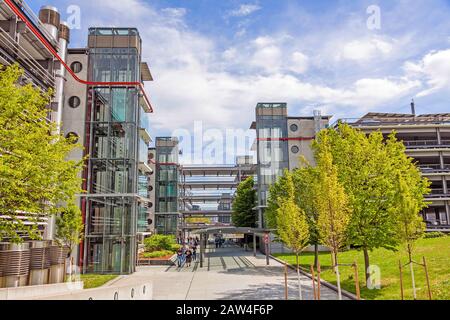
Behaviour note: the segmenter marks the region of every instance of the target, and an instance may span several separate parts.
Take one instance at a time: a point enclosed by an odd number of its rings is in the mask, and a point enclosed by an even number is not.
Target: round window
[[[291,148],[291,152],[295,154],[297,154],[300,150],[298,146],[294,146]]]
[[[66,135],[66,139],[70,139],[74,144],[78,142],[79,138],[79,136],[74,132],[70,132]]]
[[[82,103],[81,102],[80,98],[76,96],[73,96],[69,98],[68,102],[70,107],[75,108],[80,107],[78,106]]]
[[[151,201],[148,205],[148,208],[152,208],[153,207],[153,203]]]
[[[153,191],[154,187],[153,189],[153,186],[150,185],[148,188],[148,189],[150,192]]]
[[[77,61],[73,62],[70,66],[71,70],[75,73],[78,73],[82,71],[83,67],[81,63]]]
[[[298,130],[299,128],[297,124],[293,124],[290,126],[290,130],[293,132],[299,131]]]

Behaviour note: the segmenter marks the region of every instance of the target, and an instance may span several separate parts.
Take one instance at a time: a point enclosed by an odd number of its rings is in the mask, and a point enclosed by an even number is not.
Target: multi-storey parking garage
[[[181,228],[185,234],[193,230],[207,226],[228,226],[232,224],[231,216],[232,210],[232,200],[239,183],[248,177],[256,175],[256,167],[252,162],[252,157],[238,157],[235,165],[196,165],[182,166],[180,170],[180,180],[179,185],[180,191],[181,213],[182,217]]]

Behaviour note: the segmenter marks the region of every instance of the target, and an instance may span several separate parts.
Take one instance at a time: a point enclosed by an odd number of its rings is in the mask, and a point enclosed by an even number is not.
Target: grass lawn
[[[90,274],[84,274],[80,275],[81,279],[84,283],[84,289],[88,289],[100,287],[111,280],[115,279],[118,275],[110,275]]]
[[[407,255],[404,249],[400,248],[398,252],[394,252],[383,249],[377,249],[370,253],[370,264],[379,266],[381,274],[381,289],[368,290],[364,285],[364,262],[363,253],[355,250],[352,250],[340,253],[338,257],[339,263],[346,264],[350,264],[356,261],[358,265],[358,271],[362,298],[370,300],[400,300],[399,259],[401,259],[403,264],[407,262]],[[422,256],[426,258],[432,291],[433,299],[444,300],[450,300],[450,236],[438,238],[417,240],[413,257],[415,261],[422,263]],[[335,275],[331,269],[331,255],[328,253],[321,253],[319,258],[322,270],[321,274],[321,278],[336,285],[336,279]],[[428,299],[426,280],[423,267],[415,265],[414,269],[418,299]],[[340,267],[341,277],[341,282],[343,289],[355,293],[354,273],[353,268],[344,266]],[[403,278],[405,299],[413,299],[410,272],[408,267],[403,269]],[[314,253],[303,253],[300,258],[301,266],[309,271],[310,266],[314,260]],[[277,257],[295,266],[295,255],[289,254],[273,254]]]

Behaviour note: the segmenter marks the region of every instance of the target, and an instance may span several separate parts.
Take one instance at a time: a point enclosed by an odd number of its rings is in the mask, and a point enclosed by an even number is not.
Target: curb
[[[321,285],[322,285],[336,292],[338,291],[338,287],[322,279],[320,279]],[[355,294],[351,293],[350,292],[343,289],[341,289],[341,291],[342,295],[352,300],[357,300],[357,296]],[[291,269],[295,271],[296,271],[296,268],[290,264],[286,263],[286,262],[271,255],[270,256],[271,258],[280,263],[284,265],[285,263]],[[312,275],[300,269],[300,273],[310,279],[312,279]],[[317,281],[317,277],[315,280]]]
[[[118,281],[124,278],[126,276],[124,275],[120,275],[115,278],[105,283],[105,284],[98,288],[104,287],[111,286]]]

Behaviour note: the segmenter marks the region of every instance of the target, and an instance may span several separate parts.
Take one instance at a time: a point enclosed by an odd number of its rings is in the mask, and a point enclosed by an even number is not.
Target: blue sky
[[[151,120],[154,135],[168,135],[174,130],[182,128],[192,131],[194,121],[202,121],[204,128],[247,130],[253,118],[256,103],[262,101],[288,101],[290,115],[311,115],[314,108],[337,117],[358,117],[370,111],[389,112],[409,112],[410,99],[415,98],[418,113],[450,112],[450,0],[370,1],[240,0],[123,0],[119,1],[101,0],[34,0],[31,4],[36,11],[44,4],[56,5],[66,18],[66,8],[74,3],[81,7],[81,30],[73,30],[72,46],[84,46],[86,42],[86,31],[89,26],[134,26],[139,28],[143,41],[145,60],[149,62],[155,81],[146,85],[156,111]],[[369,29],[366,22],[370,17],[366,10],[371,4],[380,7],[380,29]]]

